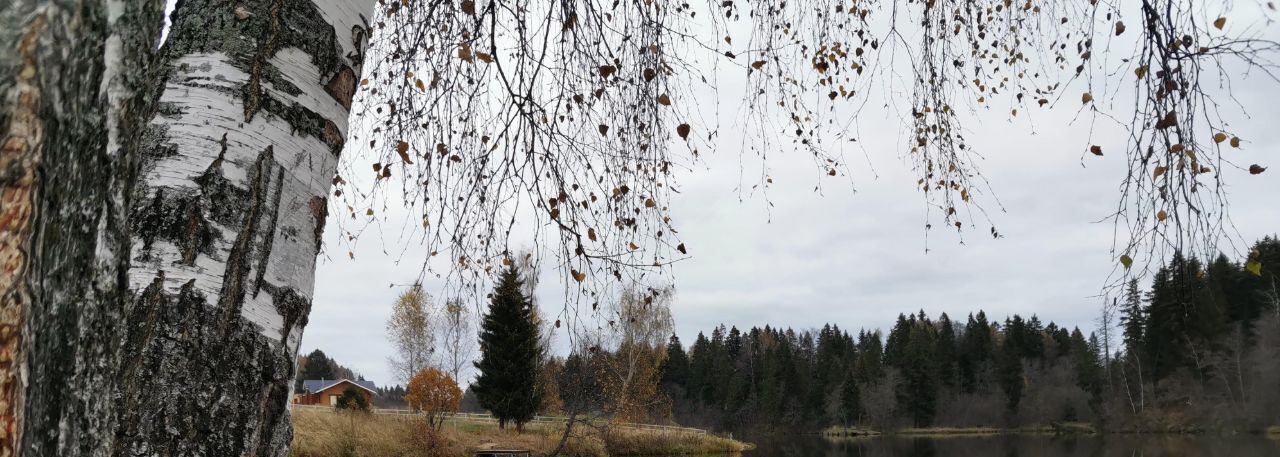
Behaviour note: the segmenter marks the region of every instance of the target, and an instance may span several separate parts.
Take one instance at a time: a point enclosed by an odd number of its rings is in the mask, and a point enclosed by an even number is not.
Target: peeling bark
[[[17,455],[22,430],[26,367],[24,340],[32,298],[29,281],[36,200],[36,172],[41,156],[44,133],[43,120],[39,117],[40,91],[36,58],[37,40],[48,22],[44,16],[36,16],[23,26],[10,28],[10,32],[18,36],[12,53],[4,56],[15,65],[5,69],[4,87],[6,96],[3,116],[4,136],[0,146],[0,457]]]
[[[311,305],[315,264],[327,211],[327,198],[347,129],[347,119],[364,48],[364,10],[372,10],[373,1],[311,0],[265,0],[234,2],[190,0],[179,3],[164,53],[166,74],[159,81],[161,93],[157,113],[146,128],[141,173],[133,192],[130,214],[134,238],[128,277],[135,294],[124,319],[129,326],[120,378],[128,381],[117,394],[121,412],[113,455],[284,456],[292,437],[288,407],[295,370],[294,359]]]
[[[0,161],[0,329],[0,456],[70,456],[109,455],[115,416],[111,395],[116,386],[122,333],[121,318],[127,296],[128,227],[124,210],[132,183],[137,121],[148,109],[148,96],[142,90],[159,29],[163,2],[17,0],[0,5]],[[118,21],[125,16],[138,23],[117,29]]]

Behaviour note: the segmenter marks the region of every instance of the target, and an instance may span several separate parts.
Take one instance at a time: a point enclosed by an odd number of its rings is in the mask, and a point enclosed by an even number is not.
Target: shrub
[[[369,407],[368,400],[360,391],[353,387],[349,387],[342,392],[337,401],[335,407],[338,409],[364,411],[368,411]]]
[[[427,418],[428,426],[432,429],[438,429],[443,422],[445,414],[457,412],[462,396],[462,392],[452,377],[438,369],[429,367],[421,370],[409,381],[407,389],[408,393],[404,397],[410,408],[424,413]]]

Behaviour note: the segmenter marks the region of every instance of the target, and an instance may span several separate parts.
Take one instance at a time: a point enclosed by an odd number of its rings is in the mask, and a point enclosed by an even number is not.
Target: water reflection
[[[849,438],[834,440],[816,436],[790,436],[754,439],[758,449],[746,453],[743,457],[1275,457],[1280,456],[1280,442],[1254,436],[1232,437],[1136,436],[1128,435],[1084,436],[1046,436],[1004,435],[975,437],[913,438],[903,437]]]

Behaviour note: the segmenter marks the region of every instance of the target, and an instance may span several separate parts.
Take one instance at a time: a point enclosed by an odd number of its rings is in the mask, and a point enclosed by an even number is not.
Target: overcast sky
[[[719,151],[679,178],[682,192],[672,202],[672,216],[692,257],[674,266],[676,293],[673,308],[677,334],[687,344],[720,323],[741,328],[768,325],[804,329],[832,323],[850,331],[890,327],[898,314],[923,310],[933,317],[945,311],[956,319],[982,308],[995,320],[1015,312],[1091,331],[1102,301],[1099,297],[1116,262],[1110,250],[1114,226],[1101,220],[1115,210],[1124,169],[1123,132],[1116,126],[1095,128],[1093,142],[1113,152],[1098,158],[1087,153],[1087,121],[1072,122],[1078,106],[1064,102],[1056,109],[1033,110],[1010,122],[1005,107],[979,111],[967,137],[987,157],[980,165],[1002,206],[987,198],[986,209],[1003,238],[993,240],[984,219],[961,237],[944,227],[925,232],[925,205],[903,153],[905,142],[897,112],[869,107],[856,121],[858,144],[843,151],[851,169],[849,177],[827,178],[803,155],[773,155],[771,202],[739,191],[740,133],[736,116],[741,80],[731,76],[719,81]],[[329,223],[318,272],[314,303],[302,343],[303,354],[317,348],[381,385],[394,382],[386,358],[392,353],[383,328],[399,286],[416,280],[424,255],[392,238],[365,235],[356,246],[354,260],[329,248],[336,246],[335,224]],[[1255,78],[1234,87],[1250,112],[1227,111],[1232,129],[1247,141],[1244,148],[1224,152],[1236,165],[1280,166],[1280,110],[1273,101],[1280,98],[1280,84]],[[1244,241],[1280,232],[1280,177],[1279,168],[1254,177],[1239,169],[1224,169],[1231,200],[1231,213]],[[544,307],[559,307],[561,281],[548,270],[537,296]],[[382,223],[394,228],[405,222],[392,212]],[[1242,254],[1226,247],[1227,254],[1238,259]],[[745,167],[759,165],[747,156]]]

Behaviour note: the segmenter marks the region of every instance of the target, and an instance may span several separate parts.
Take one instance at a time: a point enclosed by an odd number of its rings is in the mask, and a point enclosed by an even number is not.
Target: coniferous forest
[[[1203,429],[1256,430],[1280,422],[1280,264],[1280,241],[1269,237],[1257,243],[1245,259],[1235,261],[1223,256],[1208,262],[1176,254],[1152,276],[1149,286],[1130,281],[1119,299],[1103,308],[1094,331],[1063,327],[1033,315],[990,316],[978,309],[966,316],[902,314],[887,332],[828,325],[814,331],[766,326],[742,330],[722,325],[698,335],[689,346],[672,335],[660,383],[669,399],[676,422],[724,430],[796,429],[809,431],[833,425],[863,426],[881,430],[929,426],[1032,427],[1083,421],[1107,430],[1148,431],[1181,431]]]

